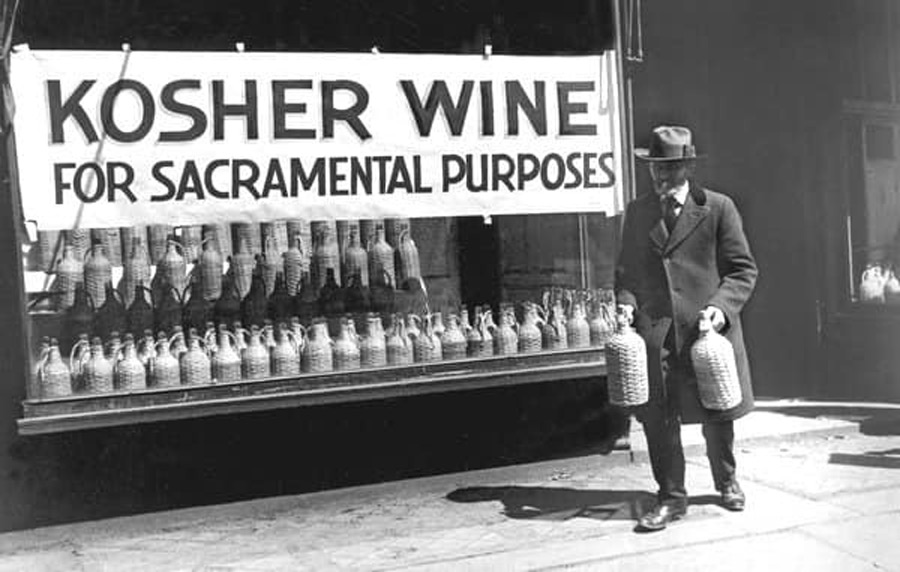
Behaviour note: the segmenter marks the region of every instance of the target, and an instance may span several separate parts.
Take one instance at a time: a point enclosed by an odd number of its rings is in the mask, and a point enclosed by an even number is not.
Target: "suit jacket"
[[[742,227],[741,218],[732,200],[725,195],[698,187],[692,183],[685,203],[670,236],[663,222],[659,200],[655,193],[644,194],[630,203],[626,211],[622,247],[616,271],[617,302],[635,307],[635,327],[647,343],[652,402],[664,399],[672,391],[678,392],[683,423],[734,419],[748,413],[754,405],[748,360],[743,338],[740,312],[754,289],[758,271]],[[724,311],[727,323],[723,333],[733,345],[744,399],[737,407],[723,412],[704,409],[699,400],[694,372],[690,360],[690,349],[698,335],[698,313],[709,304]],[[663,360],[670,350],[677,354],[676,368],[664,368]]]

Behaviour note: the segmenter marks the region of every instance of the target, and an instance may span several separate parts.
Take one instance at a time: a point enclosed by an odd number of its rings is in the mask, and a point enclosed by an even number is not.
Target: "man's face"
[[[677,188],[686,182],[688,178],[690,170],[689,163],[681,161],[672,161],[668,162],[649,162],[649,168],[650,174],[654,184],[654,188],[657,194],[662,196]]]

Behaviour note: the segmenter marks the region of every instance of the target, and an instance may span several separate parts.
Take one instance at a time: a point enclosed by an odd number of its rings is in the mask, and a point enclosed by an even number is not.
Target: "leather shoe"
[[[671,522],[676,521],[684,517],[687,513],[687,504],[686,500],[669,500],[658,503],[650,512],[643,515],[639,520],[635,530],[637,532],[650,532],[662,530]]]
[[[731,511],[744,511],[746,499],[745,495],[736,481],[724,488],[721,492],[721,503],[724,508]]]

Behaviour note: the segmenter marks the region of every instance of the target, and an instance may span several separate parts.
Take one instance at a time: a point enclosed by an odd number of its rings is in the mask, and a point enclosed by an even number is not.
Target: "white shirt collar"
[[[689,184],[687,181],[676,189],[664,195],[661,199],[670,196],[674,197],[678,204],[681,206],[685,205],[687,195],[689,191]]]

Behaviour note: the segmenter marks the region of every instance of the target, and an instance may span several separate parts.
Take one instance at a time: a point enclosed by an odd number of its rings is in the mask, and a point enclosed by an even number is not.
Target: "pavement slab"
[[[603,457],[595,454],[306,494],[187,509],[0,534],[0,571],[113,570],[257,571],[268,570],[510,570],[556,569],[753,570],[900,570],[900,545],[895,538],[900,522],[900,433],[881,423],[878,435],[862,434],[859,423],[807,414],[797,417],[770,411],[755,412],[737,424],[738,471],[749,501],[744,513],[731,513],[718,506],[697,425],[686,427],[687,486],[692,496],[689,517],[659,534],[634,534],[635,520],[653,503],[653,483],[638,429],[633,434],[634,455],[622,450]]]

